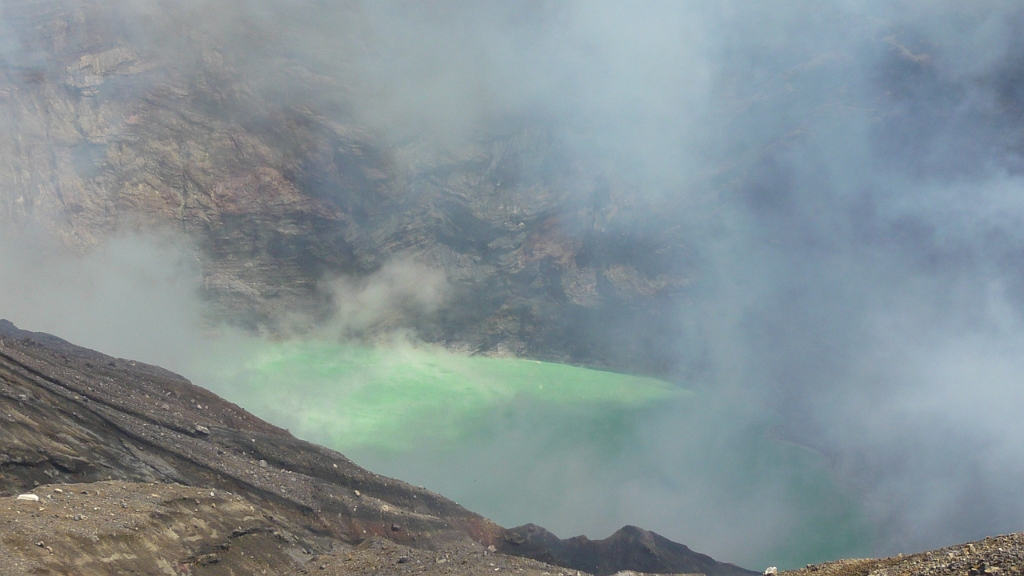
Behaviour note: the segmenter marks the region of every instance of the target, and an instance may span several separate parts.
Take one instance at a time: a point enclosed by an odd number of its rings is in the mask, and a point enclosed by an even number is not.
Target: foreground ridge
[[[313,563],[318,571],[382,573],[416,567],[419,574],[431,555],[430,572],[464,574],[502,570],[570,573],[517,555],[599,575],[628,570],[674,573],[698,571],[713,576],[743,576],[755,573],[720,563],[652,533],[629,527],[604,542],[576,538],[567,545],[553,536],[524,545],[521,529],[508,530],[436,493],[364,470],[337,452],[304,441],[164,369],[91,351],[50,335],[20,330],[7,320],[0,320],[0,574],[108,574],[161,571],[170,574],[287,574]],[[394,555],[394,565],[380,564]]]
[[[809,565],[802,569],[783,572],[785,576],[954,576],[1016,576],[1024,574],[1024,532],[994,537],[988,537],[983,540],[916,554],[900,555],[882,559],[848,559],[816,565]]]

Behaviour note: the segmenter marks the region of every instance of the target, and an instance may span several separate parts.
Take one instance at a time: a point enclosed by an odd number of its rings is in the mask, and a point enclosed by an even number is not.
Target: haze
[[[726,561],[736,560],[745,543],[767,556],[796,512],[774,505],[786,477],[765,478],[746,500],[735,500],[715,482],[689,473],[695,462],[676,459],[696,432],[727,434],[737,422],[775,425],[773,436],[819,451],[839,485],[857,502],[873,532],[872,554],[916,551],[1024,529],[1024,422],[1018,413],[1024,402],[1024,178],[1024,6],[1014,1],[670,2],[447,2],[418,5],[396,2],[138,2],[118,4],[125,34],[149,51],[176,54],[189,48],[177,30],[196,29],[217,40],[249,83],[283,106],[305,107],[359,126],[412,166],[461,155],[496,134],[537,133],[535,180],[563,184],[565,213],[609,188],[629,216],[622,235],[678,234],[689,284],[657,326],[641,325],[625,313],[604,322],[599,339],[628,356],[644,356],[662,377],[703,394],[713,406],[739,406],[702,416],[666,410],[641,428],[646,480],[580,479],[580,499],[563,504],[552,529],[601,537],[627,522],[644,526]],[[210,364],[241,353],[259,336],[210,321],[187,233],[125,226],[114,235],[70,244],[54,232],[61,215],[25,212],[12,192],[0,191],[0,314],[26,329],[44,331],[113,354],[157,363],[202,381]],[[350,337],[376,325],[396,334],[462,297],[439,275],[397,258],[372,277],[326,272],[320,290],[335,295],[330,320],[295,310],[282,332]],[[19,41],[18,1],[1,3],[0,50],[11,86],[31,81],[10,72],[48,61],[44,51]],[[323,88],[309,93],[287,82],[299,63]],[[0,138],[17,139],[12,119],[25,112],[8,107]],[[593,497],[616,503],[601,519],[588,513]],[[418,190],[410,184],[395,193],[412,197]]]

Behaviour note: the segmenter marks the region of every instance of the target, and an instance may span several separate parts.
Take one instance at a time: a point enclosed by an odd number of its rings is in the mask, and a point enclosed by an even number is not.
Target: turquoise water
[[[771,422],[741,398],[725,401],[656,379],[529,360],[463,356],[431,347],[401,346],[369,348],[326,342],[287,342],[262,345],[240,360],[220,364],[209,377],[215,390],[259,416],[291,430],[296,435],[338,450],[370,469],[431,488],[507,526],[536,521],[564,537],[584,532],[592,538],[604,537],[625,523],[642,525],[720,559],[759,569],[768,564],[786,567],[867,553],[869,530],[853,502],[832,479],[823,458],[813,450],[771,439]]]
[[[246,408],[275,422],[287,422],[292,432],[304,437],[313,437],[346,452],[370,449],[399,453],[419,448],[425,445],[455,447],[478,436],[486,427],[494,409],[531,401],[566,410],[613,404],[625,410],[690,395],[688,391],[679,389],[659,380],[521,359],[499,359],[463,356],[428,348],[366,348],[318,342],[280,344],[262,349],[243,366],[226,370],[221,380],[231,383]]]

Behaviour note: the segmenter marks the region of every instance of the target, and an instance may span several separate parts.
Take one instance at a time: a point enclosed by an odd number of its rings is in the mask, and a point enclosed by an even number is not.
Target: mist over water
[[[743,397],[728,401],[691,392],[655,379],[527,360],[463,356],[433,347],[398,343],[373,349],[322,342],[267,345],[239,364],[219,364],[206,379],[254,413],[286,427],[298,435],[337,449],[365,467],[434,489],[509,527],[535,521],[564,536],[575,535],[583,527],[594,536],[611,534],[625,523],[643,524],[733,561],[756,566],[767,561],[793,567],[809,561],[867,553],[872,531],[853,499],[837,485],[820,453],[772,438],[771,424]],[[768,529],[749,519],[772,517],[776,523]]]
[[[357,462],[436,488],[504,522],[536,521],[565,536],[583,532],[600,538],[626,522],[645,526],[722,560],[795,565],[839,556],[907,552],[1024,529],[1024,423],[1017,412],[1024,403],[1024,225],[1024,9],[1018,2],[854,1],[827,3],[796,0],[770,3],[452,2],[418,7],[400,3],[175,3],[225,40],[247,76],[282,101],[327,108],[335,105],[411,157],[452,154],[510,126],[543,131],[552,157],[591,179],[573,189],[583,203],[598,195],[593,182],[611,183],[628,202],[628,232],[683,228],[692,284],[657,327],[609,320],[602,336],[672,360],[664,377],[698,397],[646,405],[550,403],[536,398],[489,405],[487,426],[463,437],[462,451],[424,449],[402,457],[353,446]],[[190,249],[137,236],[114,239],[80,259],[63,256],[46,241],[4,237],[0,250],[0,314],[26,329],[45,330],[101,351],[165,365],[221,393],[238,384],[211,370],[212,365],[247,366],[267,344],[251,335],[205,324]],[[402,305],[431,312],[448,300],[445,282],[397,263],[374,278],[324,278],[341,303],[332,324],[312,331],[321,340],[357,331]],[[290,58],[346,80],[336,93],[298,94],[281,80],[283,64],[262,59],[282,46]],[[137,30],[148,33],[166,6],[141,1],[124,4],[141,14]],[[38,56],[2,42],[0,52],[10,62]],[[247,26],[266,32],[255,43]],[[408,291],[423,277],[425,291]]]

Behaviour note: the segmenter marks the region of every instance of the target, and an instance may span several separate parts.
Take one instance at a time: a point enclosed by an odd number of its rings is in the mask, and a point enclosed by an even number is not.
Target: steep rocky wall
[[[564,147],[534,120],[517,121],[454,148],[434,149],[429,142],[395,142],[360,125],[348,111],[344,66],[325,71],[289,52],[281,31],[257,22],[229,26],[206,24],[203,10],[189,11],[190,3],[91,2],[83,0],[22,0],[4,3],[0,16],[10,37],[0,69],[0,221],[7,238],[40,227],[81,252],[116,234],[140,230],[172,231],[186,237],[202,267],[202,288],[222,317],[249,326],[276,328],[283,313],[299,313],[318,322],[330,316],[333,296],[320,282],[339,276],[364,277],[398,257],[441,270],[447,280],[444,305],[431,313],[389,319],[365,328],[369,335],[401,326],[414,328],[422,338],[473,352],[524,355],[666,372],[668,359],[638,335],[673,308],[691,280],[693,254],[676,222],[652,222],[636,216],[634,191],[565,156]],[[245,16],[244,3],[222,3],[224,21]],[[626,325],[620,334],[607,329],[616,323]]]

